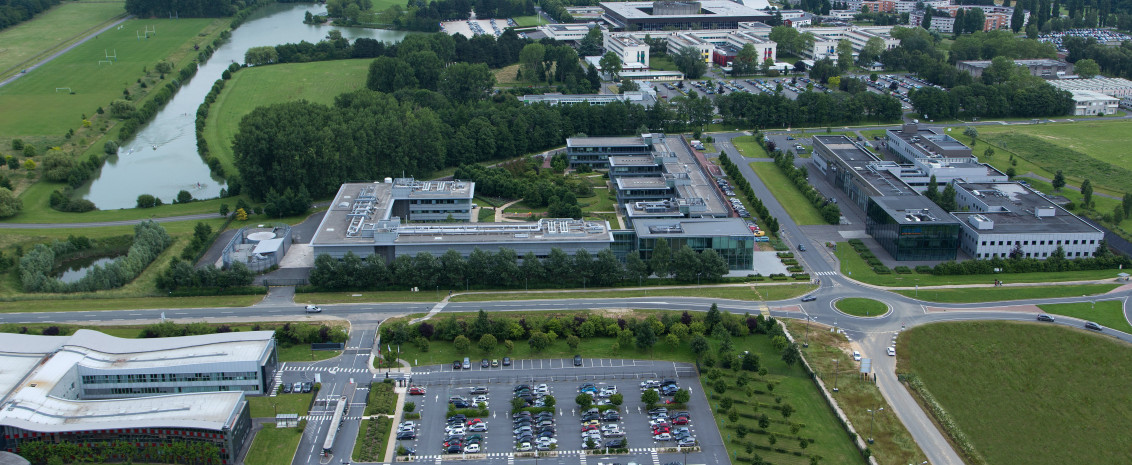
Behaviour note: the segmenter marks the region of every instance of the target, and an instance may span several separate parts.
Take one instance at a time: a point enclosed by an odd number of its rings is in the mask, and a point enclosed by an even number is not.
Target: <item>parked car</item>
[[[896,354],[895,348],[891,346],[887,348],[887,354],[890,356],[895,356]]]
[[[465,369],[469,369],[471,368],[470,359],[466,356],[463,360],[462,364],[462,368]]]
[[[862,357],[859,351],[855,350],[852,353],[852,357],[854,361],[861,361]]]
[[[310,393],[313,389],[313,383],[311,382],[304,382],[302,385],[302,393]]]
[[[481,368],[489,368],[490,366],[490,361],[487,359],[482,359],[480,364]]]
[[[509,366],[511,365],[511,361],[510,357],[504,357],[502,363],[503,366]]]
[[[574,358],[573,363],[574,361],[574,366],[578,367],[582,366],[582,359],[581,355],[575,355]]]
[[[454,361],[452,366],[454,370],[458,370],[462,368],[462,364],[459,360],[455,360],[457,361]]]
[[[282,392],[285,393],[291,393],[292,391],[292,385],[289,383],[284,383],[282,386]]]
[[[425,395],[426,391],[424,387],[418,386],[411,386],[409,390],[409,394],[412,395]]]

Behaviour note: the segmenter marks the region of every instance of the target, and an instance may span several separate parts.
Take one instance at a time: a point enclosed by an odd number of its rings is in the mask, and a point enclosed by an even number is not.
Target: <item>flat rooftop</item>
[[[474,182],[466,181],[417,181],[411,178],[400,178],[395,180],[387,178],[386,182],[352,183],[342,184],[334,199],[311,240],[311,244],[345,244],[350,243],[365,244],[373,242],[372,233],[376,224],[391,221],[394,201],[399,200],[426,199],[466,199],[470,202],[474,195]]]
[[[587,137],[567,138],[567,147],[597,147],[620,146],[637,146],[646,147],[651,144],[644,142],[644,139],[638,136],[630,136],[626,137]]]
[[[412,244],[435,243],[451,244],[464,243],[509,243],[554,241],[552,242],[612,242],[612,231],[607,221],[589,221],[569,219],[541,219],[537,222],[475,223],[441,224],[428,223],[400,225],[395,228],[396,237],[393,242],[397,244]]]
[[[653,2],[649,1],[643,2],[599,2],[600,6],[608,11],[614,12],[627,19],[668,18],[686,18],[709,19],[716,16],[722,19],[730,17],[769,16],[766,12],[760,10],[769,7],[767,0],[745,0],[743,4],[725,0],[700,0],[701,14],[683,15],[652,15]]]
[[[916,128],[915,133],[903,128],[901,129],[890,129],[886,132],[892,136],[903,140],[916,148],[923,158],[929,158],[943,156],[947,155],[935,154],[929,146],[924,143],[924,141],[929,141],[943,150],[969,150],[969,147],[948,135],[937,133],[935,130],[923,128]]]
[[[901,225],[926,224],[954,224],[958,221],[933,202],[924,196],[875,196],[870,199],[886,211],[894,219]]]
[[[882,167],[884,163],[892,164],[892,162],[882,162],[879,158],[859,146],[846,136],[839,135],[835,136],[814,136],[815,146],[820,144],[849,167],[875,190],[883,196],[917,195],[916,191],[899,178]]]
[[[979,212],[958,212],[952,213],[968,227],[972,227],[968,220],[975,215],[983,215],[994,222],[993,229],[985,231],[989,233],[1009,234],[1090,233],[1102,233],[1098,229],[1054,203],[1041,194],[1023,185],[1012,182],[1004,183],[957,183],[955,188],[967,191],[989,207],[993,211]],[[1036,213],[1040,209],[1049,216],[1040,216]]]
[[[657,164],[652,156],[612,156],[607,158],[611,167],[616,166],[656,166]]]
[[[668,189],[668,185],[663,177],[655,176],[642,176],[638,177],[617,177],[616,182],[619,189]]]
[[[742,218],[693,218],[671,219],[654,219],[642,218],[633,221],[633,228],[639,238],[681,237],[736,236],[753,237],[750,229]]]

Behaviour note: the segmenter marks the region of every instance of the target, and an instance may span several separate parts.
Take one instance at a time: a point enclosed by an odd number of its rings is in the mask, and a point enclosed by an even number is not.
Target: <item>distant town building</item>
[[[1079,116],[1112,115],[1118,111],[1120,104],[1120,100],[1114,97],[1097,92],[1082,90],[1072,90],[1070,92],[1074,101],[1074,115]]]
[[[1071,64],[1063,61],[1051,59],[1018,59],[1014,61],[1015,65],[1026,67],[1031,75],[1041,77],[1045,79],[1056,79],[1061,76],[1073,74],[1073,68]],[[956,66],[959,70],[967,72],[976,78],[980,78],[982,74],[991,64],[992,60],[975,60],[971,61],[957,61]]]
[[[1049,83],[1057,88],[1068,91],[1091,91],[1111,96],[1120,99],[1132,97],[1132,81],[1122,78],[1095,77],[1088,79],[1072,79],[1050,80]]]
[[[602,2],[598,5],[605,11],[603,18],[614,30],[635,31],[651,31],[701,29],[736,29],[739,22],[764,21],[772,16],[768,13],[760,10],[769,6],[765,0],[748,0],[746,5],[726,0],[681,1],[677,0],[660,0],[652,2]]]

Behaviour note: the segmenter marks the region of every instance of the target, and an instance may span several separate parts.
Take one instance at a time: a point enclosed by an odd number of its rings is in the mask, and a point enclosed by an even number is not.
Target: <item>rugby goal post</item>
[[[56,94],[57,93],[62,90],[64,90],[69,93],[73,93],[72,89],[69,87],[57,87],[56,89],[55,87]]]

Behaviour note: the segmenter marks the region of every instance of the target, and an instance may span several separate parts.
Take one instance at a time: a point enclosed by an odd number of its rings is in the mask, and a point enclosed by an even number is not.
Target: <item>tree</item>
[[[497,339],[493,334],[487,333],[489,334],[483,334],[480,339],[478,345],[482,352],[486,354],[492,353],[495,349],[497,345]]]
[[[601,27],[592,27],[580,43],[578,54],[582,56],[596,56],[600,54],[602,49],[603,34]]]
[[[178,192],[178,193],[174,202],[179,204],[191,202],[193,199],[191,194],[186,190],[182,190]]]
[[[939,198],[938,183],[935,175],[933,173],[930,178],[928,183],[927,188],[923,195],[928,199],[938,204]]]
[[[707,332],[714,335],[714,329],[722,320],[722,316],[717,304],[713,303],[706,314],[704,320],[704,322]]]
[[[612,81],[620,81],[620,73],[622,69],[622,62],[619,56],[615,52],[609,51],[598,61],[602,71],[608,75]]]
[[[978,136],[978,132],[976,128],[968,126],[964,130],[964,135],[971,138],[971,146],[974,147]]]
[[[1074,71],[1082,78],[1092,78],[1100,73],[1100,68],[1097,62],[1092,59],[1082,59],[1074,63]]]
[[[843,72],[847,71],[853,64],[853,50],[850,41],[846,39],[843,39],[837,42],[836,50],[838,59],[837,66],[840,71]]]
[[[647,389],[642,393],[641,398],[641,402],[645,403],[650,410],[660,399],[659,393],[654,389]]]
[[[1080,188],[1082,196],[1082,203],[1085,208],[1092,208],[1092,198],[1094,191],[1090,179],[1085,179],[1082,183]]]
[[[519,61],[523,76],[529,81],[538,81],[537,74],[538,65],[544,61],[546,50],[545,46],[539,43],[530,43],[523,47],[519,55]]]
[[[1016,34],[1021,30],[1024,25],[1025,18],[1024,14],[1024,10],[1020,6],[1015,8],[1011,17],[1011,27],[1012,31]],[[1005,2],[1010,0],[1004,0],[1004,5],[1005,7]]]
[[[687,404],[690,400],[690,392],[686,389],[680,389],[675,392],[673,399],[674,402],[680,404]]]
[[[566,337],[566,343],[571,351],[576,351],[581,341],[579,337],[572,334]]]
[[[248,215],[246,211],[242,208],[238,208],[235,213],[235,219],[238,221],[245,221],[248,219]]]
[[[1121,205],[1124,211],[1126,217],[1132,217],[1132,193],[1127,193],[1123,196]]]
[[[157,198],[152,195],[148,194],[142,194],[137,197],[136,204],[136,208],[150,208],[159,205]]]
[[[827,83],[830,78],[839,74],[839,71],[836,65],[828,58],[823,58],[823,59],[816,61],[814,65],[810,68],[809,73],[810,78],[821,83]]]
[[[635,333],[635,342],[638,348],[642,350],[651,350],[657,341],[658,338],[651,324],[645,323],[638,324]]]
[[[223,202],[220,206],[219,211],[219,215],[225,217],[227,217],[230,211],[230,208],[228,204],[224,203]]]
[[[788,365],[792,366],[798,362],[802,358],[797,343],[791,343],[784,350],[782,354],[782,360]]]
[[[583,393],[576,395],[575,401],[581,410],[585,410],[589,408],[592,404],[594,399],[589,393]]]
[[[753,74],[760,63],[758,52],[752,44],[746,43],[739,51],[736,55],[735,61],[732,64],[732,75],[742,75]]]
[[[989,146],[984,150],[983,155],[984,159],[987,160],[992,159],[995,153],[995,152],[994,148]]]
[[[1051,184],[1056,191],[1060,191],[1066,184],[1066,180],[1062,170],[1057,170]]]
[[[687,79],[698,79],[706,72],[707,66],[699,49],[691,46],[685,46],[680,48],[673,57],[674,63],[680,71],[684,73]]]
[[[274,63],[278,61],[278,54],[277,49],[273,46],[262,46],[260,47],[250,47],[245,53],[245,63],[249,66],[256,66]],[[157,67],[158,72],[167,73],[170,71],[161,71]],[[162,62],[157,65],[159,66],[163,63],[169,64],[165,62]]]
[[[857,61],[860,66],[869,66],[880,59],[881,54],[885,51],[883,39],[874,36],[869,38],[865,45],[859,53]],[[877,81],[878,77],[875,73],[871,73],[870,78],[873,82]]]
[[[634,251],[629,253],[626,258],[625,271],[626,278],[633,280],[638,281],[638,284],[649,275],[648,265],[641,259],[638,252]]]
[[[0,187],[0,218],[4,218],[14,216],[22,210],[22,201],[19,197],[15,196],[11,190],[5,187]]]
[[[695,354],[700,355],[707,351],[709,347],[708,341],[704,336],[700,335],[695,335],[690,343],[690,347]]]
[[[536,331],[531,333],[528,343],[532,351],[538,353],[548,348],[551,342],[547,334],[540,331]]]
[[[922,19],[920,25],[924,30],[930,30],[931,26],[931,22],[933,14],[932,8],[929,6],[924,9],[924,10]]]
[[[470,349],[471,343],[470,339],[463,335],[458,335],[453,341],[454,348],[460,353],[466,353]]]
[[[488,95],[495,83],[494,76],[486,64],[481,63],[473,64],[461,62],[447,66],[441,73],[438,86],[442,94],[452,100],[459,102],[467,102],[476,101]]]
[[[417,86],[417,79],[412,66],[401,58],[382,56],[375,59],[370,65],[367,77],[367,88],[384,93],[391,93],[404,88],[413,88]]]
[[[939,202],[939,206],[948,212],[954,212],[958,210],[957,199],[956,200],[957,193],[953,183],[948,183],[941,194],[941,197]]]
[[[660,238],[655,240],[652,253],[650,260],[650,264],[654,274],[661,278],[666,278],[670,274],[671,258],[671,251],[666,239]]]
[[[610,396],[610,402],[612,405],[619,406],[623,404],[624,398],[622,394],[618,393]]]
[[[680,247],[673,256],[672,264],[676,279],[680,281],[689,282],[696,279],[700,274],[700,262],[696,253],[686,244]]]

